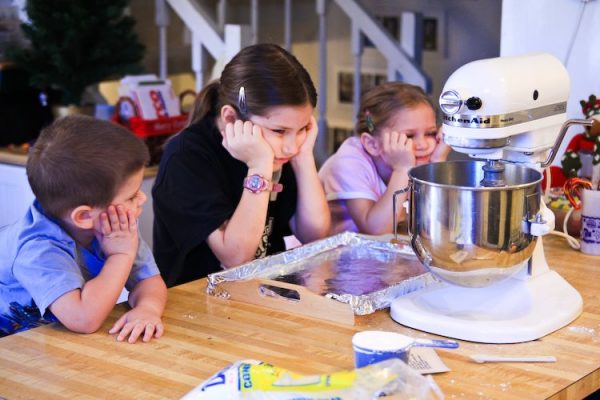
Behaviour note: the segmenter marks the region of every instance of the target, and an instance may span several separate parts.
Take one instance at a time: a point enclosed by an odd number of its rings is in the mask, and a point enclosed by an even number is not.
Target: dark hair
[[[421,87],[409,84],[398,82],[389,82],[374,87],[364,93],[361,100],[361,104],[356,118],[355,133],[359,135],[364,132],[368,132],[372,134],[376,134],[379,128],[384,127],[397,111],[406,108],[414,107],[419,104],[428,104],[435,112],[435,108],[431,100]]]
[[[150,158],[146,145],[129,131],[113,123],[84,116],[69,116],[57,120],[43,130],[30,151],[26,167],[28,179],[33,192],[46,213],[56,218],[61,218],[71,209],[80,205],[88,205],[94,207],[103,207],[108,206],[125,180],[146,165]]]
[[[281,105],[304,105],[309,103],[315,108],[317,101],[317,93],[309,74],[299,61],[291,54],[276,44],[257,44],[243,49],[226,65],[219,80],[209,82],[197,96],[190,119],[190,123],[194,123],[207,116],[217,116],[221,107],[225,105],[231,105],[237,110],[240,118],[244,119],[248,116],[240,110],[238,100],[241,86],[244,88],[247,110],[248,115],[264,115],[269,107]]]

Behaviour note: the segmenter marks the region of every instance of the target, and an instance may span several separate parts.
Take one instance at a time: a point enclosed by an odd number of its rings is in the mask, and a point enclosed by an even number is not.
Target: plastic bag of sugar
[[[300,375],[266,363],[254,360],[245,360],[239,361],[220,371],[185,395],[181,400],[299,400],[360,400],[376,398],[383,395],[394,395],[394,399],[422,399],[426,400],[443,399],[443,394],[431,377],[423,377],[399,359],[389,359],[363,368],[320,375]]]

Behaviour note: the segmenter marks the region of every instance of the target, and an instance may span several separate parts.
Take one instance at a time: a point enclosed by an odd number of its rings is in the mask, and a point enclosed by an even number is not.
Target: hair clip
[[[239,90],[238,97],[238,108],[243,118],[246,118],[247,112],[247,106],[245,92],[244,86],[241,86]]]
[[[375,129],[375,126],[371,115],[369,111],[367,109],[365,112],[365,118],[367,129],[370,132],[368,133],[373,133]]]

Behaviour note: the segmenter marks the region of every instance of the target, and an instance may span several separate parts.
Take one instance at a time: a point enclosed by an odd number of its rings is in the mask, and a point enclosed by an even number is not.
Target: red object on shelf
[[[146,138],[154,136],[170,135],[178,132],[186,126],[188,117],[186,114],[174,117],[167,117],[150,120],[145,120],[137,116],[131,117],[127,122],[128,128],[137,136],[141,138]]]
[[[188,119],[188,115],[184,114],[177,116],[147,120],[140,117],[136,106],[133,100],[128,97],[120,97],[116,105],[111,121],[125,127],[131,131],[137,136],[143,139],[151,137],[175,134],[187,126]],[[121,104],[124,102],[128,102],[134,111],[135,115],[126,120],[120,116]]]

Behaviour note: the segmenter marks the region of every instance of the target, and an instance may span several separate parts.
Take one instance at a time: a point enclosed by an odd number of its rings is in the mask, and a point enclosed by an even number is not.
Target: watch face
[[[249,190],[254,193],[258,193],[263,191],[267,189],[268,185],[268,181],[265,180],[262,176],[255,174],[245,178],[243,186]]]
[[[263,181],[260,176],[256,175],[254,175],[249,177],[248,183],[249,189],[255,190],[259,190],[261,189],[263,185]]]

